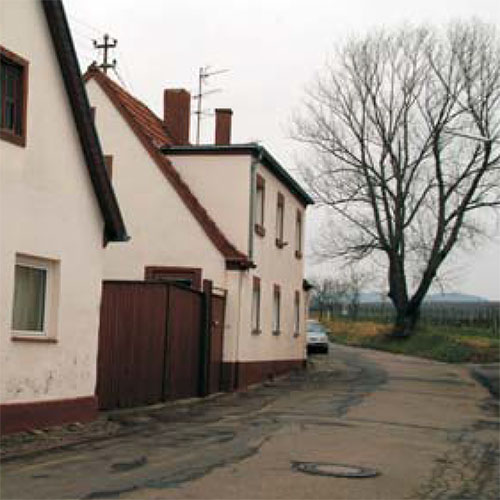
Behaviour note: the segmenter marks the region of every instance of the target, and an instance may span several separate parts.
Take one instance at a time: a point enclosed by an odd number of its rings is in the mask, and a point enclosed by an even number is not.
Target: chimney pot
[[[215,132],[215,145],[229,145],[231,142],[231,126],[233,110],[226,108],[219,108],[215,110],[216,117]]]
[[[185,89],[166,89],[164,92],[164,125],[167,131],[172,138],[175,145],[185,145],[189,144],[191,96]]]

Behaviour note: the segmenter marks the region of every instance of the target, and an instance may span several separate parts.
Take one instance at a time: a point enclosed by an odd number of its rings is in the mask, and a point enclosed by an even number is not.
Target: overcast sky
[[[118,40],[118,46],[111,56],[117,59],[117,73],[130,92],[151,107],[158,115],[162,116],[162,96],[164,88],[185,88],[195,94],[199,67],[210,65],[214,71],[225,69],[230,71],[212,77],[205,90],[221,90],[205,98],[203,107],[208,111],[220,106],[233,108],[233,142],[261,141],[293,175],[300,147],[289,139],[289,122],[293,111],[299,108],[304,88],[321,69],[333,46],[348,35],[365,32],[373,27],[425,22],[438,23],[474,17],[500,25],[500,0],[420,0],[416,2],[384,0],[351,0],[344,2],[323,0],[64,0],[83,71],[99,55],[92,47],[92,39],[98,39],[106,32]],[[472,253],[457,256],[450,291],[459,291],[500,300],[500,229],[496,229],[499,236],[495,241]],[[319,218],[313,207],[308,216],[308,242],[312,241],[319,228]],[[202,142],[213,142],[213,117],[206,117],[202,124]],[[309,264],[308,275],[314,274],[320,271]]]

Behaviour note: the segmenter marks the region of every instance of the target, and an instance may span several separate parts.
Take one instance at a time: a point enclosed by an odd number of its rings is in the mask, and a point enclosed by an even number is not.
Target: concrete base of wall
[[[297,369],[303,369],[305,366],[305,359],[296,359],[292,360],[274,360],[266,361],[236,362],[224,362],[222,369],[222,390],[227,391],[231,391],[243,389],[253,384],[263,382]]]
[[[97,398],[94,396],[89,396],[70,399],[22,403],[9,403],[0,405],[0,433],[5,434],[42,428],[74,422],[87,422],[91,421],[97,417]]]

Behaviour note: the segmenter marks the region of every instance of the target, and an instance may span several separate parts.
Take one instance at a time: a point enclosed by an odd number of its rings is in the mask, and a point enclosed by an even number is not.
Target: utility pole
[[[115,69],[116,65],[116,61],[115,59],[110,63],[108,63],[108,50],[117,46],[117,39],[111,39],[108,34],[104,34],[103,39],[104,39],[103,43],[99,43],[95,40],[93,40],[94,48],[99,49],[103,49],[103,62],[97,66],[102,69],[106,75],[108,69]]]
[[[192,97],[197,100],[197,110],[193,113],[197,116],[196,137],[196,144],[199,145],[200,141],[201,119],[204,112],[202,106],[202,98],[207,95],[222,91],[219,89],[215,89],[208,91],[203,91],[203,86],[205,85],[208,78],[215,75],[230,71],[227,69],[210,71],[210,66],[199,67],[198,89],[198,93]]]

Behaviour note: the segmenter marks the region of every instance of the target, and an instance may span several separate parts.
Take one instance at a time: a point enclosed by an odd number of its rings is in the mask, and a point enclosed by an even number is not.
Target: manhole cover
[[[363,478],[374,477],[380,474],[375,469],[359,466],[333,463],[311,462],[292,462],[292,469],[298,471],[309,474],[325,476],[351,478]]]

